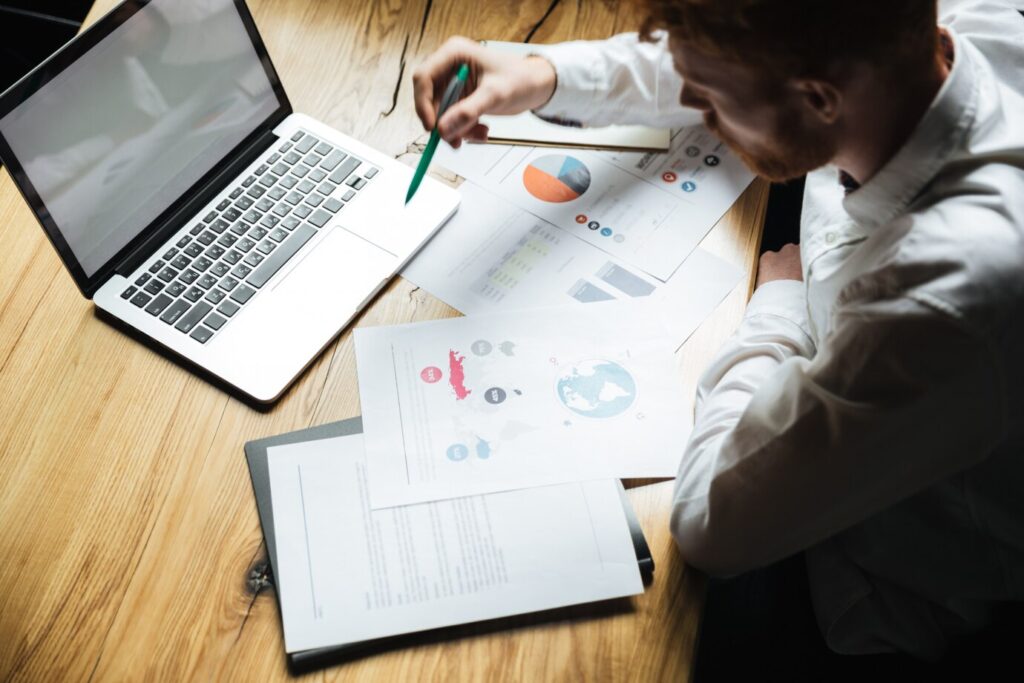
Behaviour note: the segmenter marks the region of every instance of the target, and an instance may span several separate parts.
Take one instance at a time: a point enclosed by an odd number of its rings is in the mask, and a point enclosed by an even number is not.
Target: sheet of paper
[[[543,220],[467,180],[460,188],[462,202],[459,211],[403,271],[403,276],[465,314],[472,315],[491,312],[647,297],[655,301],[674,347],[678,348],[742,278],[742,270],[698,248],[665,284],[574,235]]]
[[[604,250],[629,265],[666,282],[706,234],[743,191],[753,177],[734,156],[699,125],[676,132],[669,153],[616,153],[539,147],[465,144],[457,151],[441,144],[436,157],[437,163],[543,219]]]
[[[633,545],[614,480],[574,483],[376,511],[370,509],[367,492],[367,473],[362,434],[271,448],[268,457],[278,550],[277,581],[288,653],[641,593],[643,589]]]
[[[691,425],[672,347],[653,307],[637,302],[606,302],[582,306],[490,314],[389,327],[359,328],[355,333],[358,375],[373,508],[377,508],[563,482],[613,477],[673,477]]]

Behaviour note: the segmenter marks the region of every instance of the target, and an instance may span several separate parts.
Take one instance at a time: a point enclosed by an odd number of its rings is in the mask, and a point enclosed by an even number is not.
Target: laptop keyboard
[[[233,319],[292,257],[377,174],[380,170],[308,133],[299,131],[273,151],[214,208],[153,262],[144,267],[134,282],[120,296],[197,342],[206,343]]]

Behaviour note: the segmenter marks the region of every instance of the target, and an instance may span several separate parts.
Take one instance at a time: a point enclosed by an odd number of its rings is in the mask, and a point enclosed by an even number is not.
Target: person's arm
[[[616,124],[640,124],[658,127],[673,127],[700,122],[698,111],[683,107],[679,101],[683,80],[674,67],[672,58],[667,48],[667,37],[662,32],[655,43],[640,41],[637,33],[626,33],[601,41],[576,41],[546,46],[537,45],[537,53],[550,61],[557,72],[557,87],[549,101],[534,112],[543,117],[573,121],[588,126],[602,126]]]
[[[939,303],[906,297],[842,304],[835,315],[833,332],[815,352],[804,330],[802,298],[798,282],[772,282],[755,293],[742,326],[701,380],[696,426],[683,458],[676,485],[671,521],[672,531],[686,562],[713,575],[729,575],[760,567],[806,548],[985,458],[1000,440],[1007,425],[997,357],[984,339],[974,334]]]

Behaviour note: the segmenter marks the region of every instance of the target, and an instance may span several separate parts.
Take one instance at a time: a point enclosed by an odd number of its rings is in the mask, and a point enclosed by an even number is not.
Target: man
[[[476,89],[438,122],[442,136],[452,144],[487,136],[478,116],[534,109],[541,116],[596,125],[615,123],[677,124],[689,106],[756,171],[774,181],[808,174],[801,223],[801,244],[762,256],[754,295],[742,324],[700,381],[694,432],[681,461],[672,516],[672,530],[686,562],[717,576],[749,572],[801,553],[818,626],[832,651],[850,654],[901,652],[923,659],[939,658],[952,640],[987,626],[998,604],[1024,599],[1024,161],[1024,19],[1002,2],[943,2],[939,13],[933,0],[822,2],[818,0],[649,0],[648,42],[636,35],[538,48],[537,56],[515,60],[454,38],[414,74],[417,112],[430,129],[439,92],[460,60],[472,64]]]

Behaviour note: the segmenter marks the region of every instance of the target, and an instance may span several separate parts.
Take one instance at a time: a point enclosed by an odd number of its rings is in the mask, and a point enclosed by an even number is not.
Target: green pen
[[[428,142],[415,172],[408,191],[405,203],[408,204],[415,194],[430,164],[440,138],[436,122]],[[462,63],[459,68],[457,73],[448,84],[440,105],[437,116],[437,122],[450,106],[458,100],[467,80],[470,70],[468,64]]]

